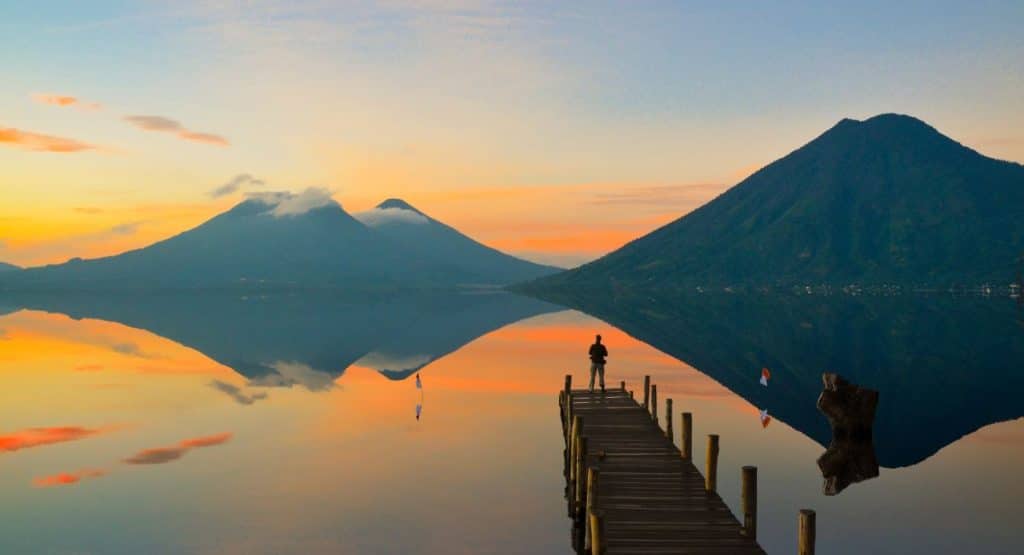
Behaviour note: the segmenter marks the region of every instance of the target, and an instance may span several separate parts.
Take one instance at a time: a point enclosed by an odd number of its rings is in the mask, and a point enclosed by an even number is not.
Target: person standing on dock
[[[594,391],[595,374],[599,374],[600,378],[600,387],[603,394],[605,391],[605,378],[604,380],[606,358],[608,355],[608,351],[605,346],[601,343],[601,335],[597,334],[595,339],[595,343],[589,347],[589,354],[591,361],[589,389]]]

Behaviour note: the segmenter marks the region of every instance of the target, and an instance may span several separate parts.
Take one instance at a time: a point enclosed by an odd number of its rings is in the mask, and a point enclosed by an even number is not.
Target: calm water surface
[[[759,535],[769,553],[795,553],[796,513],[803,506],[817,509],[819,553],[1017,553],[1024,439],[1021,403],[996,396],[996,409],[958,404],[960,382],[919,385],[926,372],[898,382],[873,379],[858,362],[847,371],[882,392],[876,432],[880,477],[852,485],[837,496],[824,496],[817,461],[829,439],[827,422],[813,407],[824,367],[798,377],[790,360],[801,359],[801,350],[763,363],[774,368],[769,388],[758,390],[759,360],[788,349],[771,336],[747,345],[708,322],[719,340],[735,346],[738,362],[699,349],[717,350],[714,338],[672,339],[692,333],[684,316],[661,319],[664,334],[651,339],[651,329],[626,317],[631,334],[658,343],[663,352],[591,315],[501,294],[446,298],[318,301],[261,297],[206,300],[37,300],[0,309],[0,496],[0,553],[569,553],[569,522],[565,515],[557,392],[567,371],[582,383],[592,334],[602,333],[611,352],[607,379],[636,389],[647,373],[679,411],[693,411],[695,435],[721,434],[720,491],[733,510],[738,509],[740,466],[759,466]],[[1012,388],[1021,381],[1018,358],[1003,368],[967,368],[972,380],[994,380]],[[664,352],[686,353],[711,369],[706,373]],[[1008,327],[1002,341],[1020,341],[1022,327]],[[812,318],[796,318],[795,330],[821,325]],[[763,428],[759,410],[780,415]],[[715,365],[743,366],[723,376]],[[882,427],[902,433],[903,448]],[[696,441],[696,457],[703,461],[703,441]],[[870,356],[872,369],[889,359]],[[931,428],[954,429],[951,439]],[[860,345],[873,352],[891,346]],[[697,313],[719,318],[711,308]],[[808,350],[804,359],[820,364]]]

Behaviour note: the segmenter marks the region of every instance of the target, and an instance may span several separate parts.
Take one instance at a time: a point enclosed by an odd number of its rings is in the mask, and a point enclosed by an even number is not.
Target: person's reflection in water
[[[601,335],[597,334],[595,339],[595,343],[589,347],[589,354],[591,361],[589,390],[594,391],[595,374],[599,374],[600,378],[600,387],[603,394],[605,391],[605,368],[606,358],[608,355],[608,351],[605,346],[601,343]]]
[[[415,383],[417,388],[420,392],[420,399],[416,406],[415,411],[416,420],[419,421],[420,420],[423,402],[423,392],[421,379],[419,374],[417,372]]]

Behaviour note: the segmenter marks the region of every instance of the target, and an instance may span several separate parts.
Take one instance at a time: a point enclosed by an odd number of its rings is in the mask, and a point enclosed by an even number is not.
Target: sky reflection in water
[[[1011,508],[1022,492],[1012,473],[1024,457],[1024,426],[1019,419],[982,428],[912,467],[881,470],[881,477],[853,485],[836,497],[824,497],[816,460],[825,448],[777,417],[763,428],[759,409],[704,374],[602,322],[575,311],[525,310],[518,305],[511,316],[528,318],[505,326],[493,309],[466,319],[485,322],[475,340],[471,333],[432,352],[425,343],[404,342],[424,350],[389,357],[353,353],[348,367],[322,367],[313,360],[276,360],[282,379],[268,380],[266,374],[244,376],[205,353],[144,330],[101,320],[26,310],[0,315],[0,374],[6,383],[0,405],[0,491],[5,499],[0,520],[0,551],[15,553],[393,553],[568,553],[569,523],[565,516],[556,392],[566,371],[583,384],[587,368],[586,349],[597,331],[609,346],[608,382],[636,388],[649,373],[662,399],[674,398],[676,410],[694,412],[695,454],[702,461],[704,434],[721,434],[720,491],[732,508],[738,507],[740,466],[753,463],[759,467],[760,536],[769,553],[795,551],[795,514],[801,506],[818,509],[820,550],[831,553],[900,552],[908,551],[1010,553],[1017,538]],[[423,388],[417,389],[415,375],[397,376],[384,359],[418,367]],[[774,372],[768,390],[785,387],[785,375]],[[762,366],[753,366],[749,377],[756,386]],[[231,353],[230,344],[215,353]]]

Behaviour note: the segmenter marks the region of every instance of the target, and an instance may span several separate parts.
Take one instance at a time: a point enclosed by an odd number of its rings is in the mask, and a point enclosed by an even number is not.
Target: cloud
[[[231,432],[183,440],[174,446],[145,449],[122,461],[127,464],[139,464],[143,465],[160,464],[174,461],[179,459],[192,449],[202,448],[220,445],[228,442],[234,436]]]
[[[268,366],[275,371],[250,380],[249,385],[254,386],[279,387],[291,387],[295,385],[301,385],[310,391],[326,391],[335,387],[334,379],[329,373],[317,370],[305,364],[297,362],[277,361]]]
[[[145,222],[137,221],[135,222],[130,222],[116,225],[107,230],[114,235],[132,235],[136,233],[138,229]]]
[[[67,95],[45,94],[33,94],[32,99],[38,103],[62,107],[74,107],[87,110],[96,110],[101,108],[100,103],[90,102],[86,102],[76,97]]]
[[[97,146],[73,139],[53,136],[25,131],[13,128],[0,127],[0,144],[32,151],[58,153],[71,153],[98,149]]]
[[[116,352],[121,354],[145,358],[137,344],[130,342],[125,342],[123,343],[118,343],[111,345],[111,349]]]
[[[178,133],[178,135],[182,139],[206,143],[219,146],[229,146],[229,143],[227,139],[219,135],[208,133],[196,132],[186,130]]]
[[[364,356],[356,362],[357,365],[375,369],[379,371],[389,371],[394,372],[420,368],[427,365],[434,359],[432,355],[426,354],[394,354],[386,352],[373,351]]]
[[[256,178],[249,174],[245,173],[237,175],[227,182],[221,185],[209,192],[210,197],[217,198],[232,194],[244,187],[259,187],[266,184],[263,180]]]
[[[183,448],[198,448],[215,446],[224,444],[231,439],[233,434],[229,433],[229,432],[210,436],[183,440],[180,444]]]
[[[141,129],[147,131],[171,133],[184,140],[196,141],[219,146],[230,146],[229,140],[219,135],[193,131],[186,128],[178,121],[160,116],[148,115],[125,116],[124,120]]]
[[[293,194],[285,191],[266,191],[264,192],[250,192],[245,195],[246,199],[253,200],[270,206],[274,206]]]
[[[124,341],[122,342],[112,342],[105,345],[111,350],[119,354],[149,360],[158,360],[164,357],[155,353],[144,351],[137,343],[130,341]]]
[[[75,371],[87,372],[103,370],[104,366],[100,364],[84,364],[73,367]]]
[[[665,208],[698,206],[703,203],[726,190],[728,186],[715,183],[698,183],[692,184],[637,187],[625,187],[620,191],[596,193],[589,203],[597,205],[616,205],[649,206],[660,210]]]
[[[331,192],[324,188],[310,187],[296,195],[291,195],[279,202],[272,212],[275,217],[291,216],[303,214],[313,209],[328,205],[333,202]]]
[[[0,452],[12,452],[24,449],[72,441],[83,439],[103,432],[103,429],[93,429],[81,427],[46,427],[42,428],[30,428],[18,431],[8,435],[0,436]]]
[[[181,447],[167,447],[165,448],[155,448],[145,449],[139,452],[135,455],[122,461],[128,464],[161,464],[174,461],[181,458],[189,449]]]
[[[75,207],[74,211],[78,213],[93,215],[102,213],[105,211],[101,208],[97,207]]]
[[[158,116],[153,116],[140,115],[136,116],[125,116],[125,120],[139,128],[144,130],[151,131],[178,132],[184,129],[179,122],[171,119]]]
[[[263,400],[267,398],[267,394],[263,392],[254,393],[249,395],[245,394],[242,389],[232,384],[218,380],[214,380],[209,385],[213,388],[224,393],[230,397],[236,402],[243,405],[250,405],[259,400]]]
[[[38,477],[33,480],[33,485],[37,487],[47,487],[67,485],[73,485],[83,480],[101,477],[106,475],[106,471],[101,469],[85,469],[69,473],[60,473],[50,476]]]
[[[337,202],[332,198],[332,194],[328,189],[317,187],[310,187],[297,194],[286,192],[272,192],[250,193],[247,198],[261,202],[271,207],[269,213],[276,217],[294,216],[305,213],[313,209],[328,205]]]
[[[414,211],[391,206],[390,208],[376,208],[366,211],[353,214],[356,219],[368,226],[373,227],[395,223],[418,224],[426,224],[430,221],[424,216]]]

